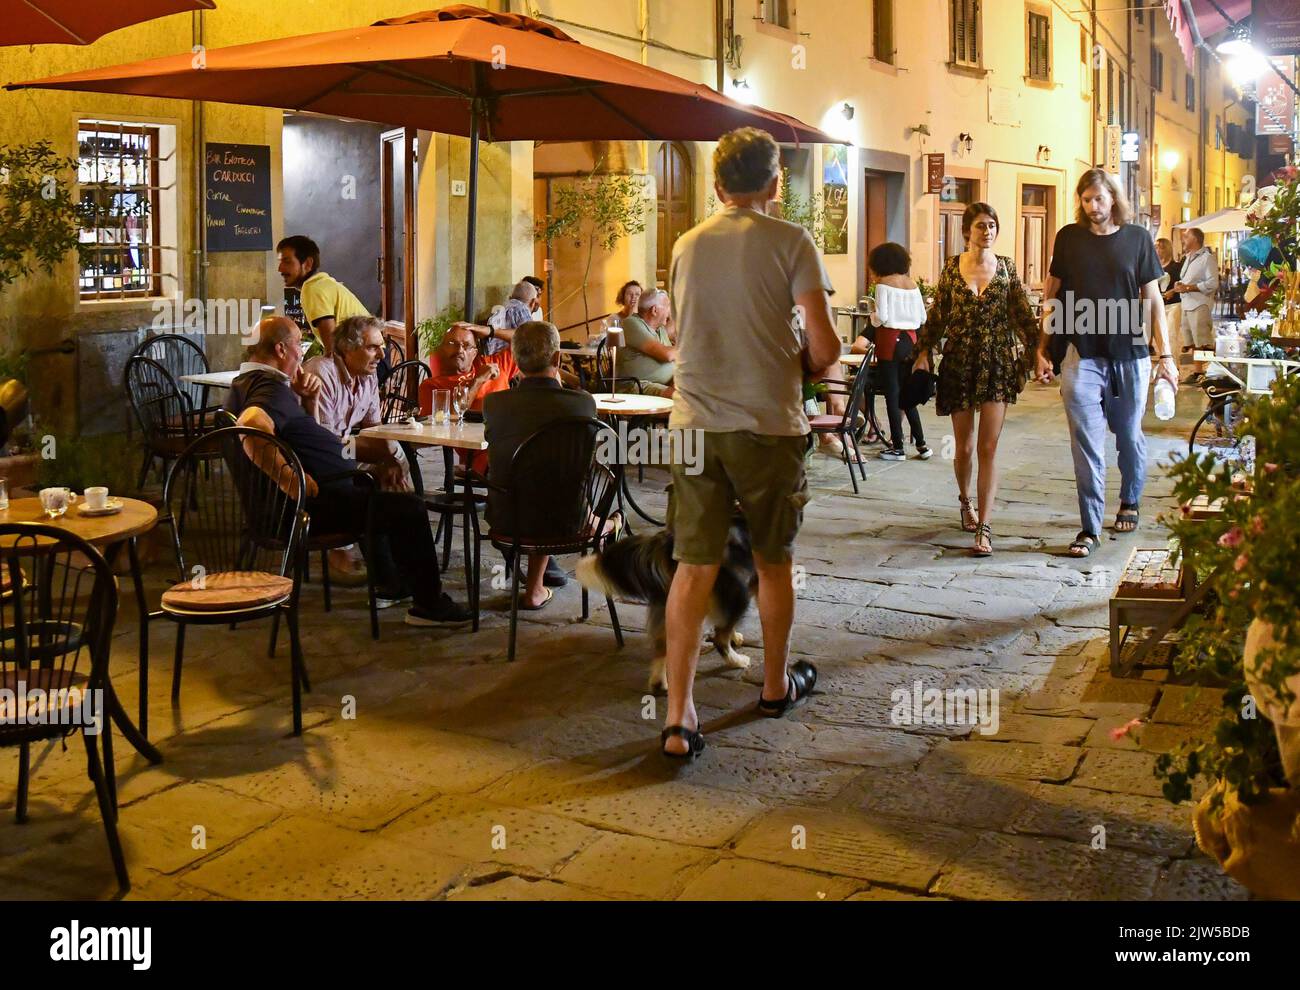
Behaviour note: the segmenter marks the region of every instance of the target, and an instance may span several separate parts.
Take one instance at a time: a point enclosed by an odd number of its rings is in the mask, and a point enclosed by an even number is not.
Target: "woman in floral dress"
[[[974,203],[964,211],[962,227],[967,249],[947,262],[937,282],[935,300],[925,324],[915,368],[930,369],[929,351],[945,338],[938,376],[936,412],[951,417],[956,440],[955,463],[963,530],[975,533],[974,554],[985,557],[992,553],[991,516],[997,488],[996,451],[1008,404],[1015,403],[1027,380],[1028,360],[1035,352],[1039,329],[1029,300],[1011,259],[994,253],[993,247],[1000,229],[996,211],[986,203]],[[969,494],[973,463],[978,456],[978,505],[973,507]]]

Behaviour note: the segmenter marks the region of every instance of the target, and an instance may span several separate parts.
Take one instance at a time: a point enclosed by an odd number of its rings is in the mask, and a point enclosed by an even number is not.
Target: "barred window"
[[[170,197],[169,212],[174,213],[174,147],[163,153],[163,125],[92,120],[81,120],[78,132],[78,179],[80,199],[87,212],[89,225],[80,231],[80,241],[89,250],[79,267],[80,298],[95,301],[164,295],[163,275],[174,263],[165,265],[159,231],[164,195]]]
[[[1028,42],[1027,46],[1028,62],[1028,75],[1030,79],[1040,81],[1051,81],[1050,14],[1029,11],[1028,16]]]
[[[1194,76],[1189,73],[1185,78],[1185,86],[1186,108],[1190,111],[1196,110],[1196,92]]]
[[[1151,50],[1151,87],[1157,92],[1163,91],[1163,75],[1164,61],[1163,54],[1153,43]]]
[[[950,0],[950,42],[951,60],[954,64],[971,67],[980,67],[982,55],[980,43],[980,0]]]

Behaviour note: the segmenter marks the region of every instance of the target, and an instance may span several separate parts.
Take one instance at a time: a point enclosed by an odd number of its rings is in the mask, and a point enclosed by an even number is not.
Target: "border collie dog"
[[[650,691],[666,690],[666,656],[665,611],[669,590],[677,563],[673,558],[673,535],[667,529],[650,534],[636,535],[612,542],[604,552],[582,558],[576,569],[577,580],[590,591],[646,604],[648,608],[649,631],[654,640],[656,655],[652,662],[648,687]],[[708,615],[714,629],[710,640],[731,668],[749,667],[750,659],[735,650],[743,644],[743,638],[736,628],[747,612],[757,587],[757,579],[748,529],[742,517],[737,516],[732,523],[722,563],[713,588]]]

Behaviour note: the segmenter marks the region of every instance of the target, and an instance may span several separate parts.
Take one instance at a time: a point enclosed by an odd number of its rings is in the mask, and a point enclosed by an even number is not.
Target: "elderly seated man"
[[[376,372],[384,350],[383,321],[368,315],[344,319],[334,331],[334,353],[313,358],[304,364],[304,371],[321,379],[321,388],[315,395],[303,400],[304,407],[319,423],[345,443],[355,430],[377,425],[381,422],[380,393]],[[387,490],[410,491],[411,487],[400,446],[392,442],[358,437],[354,440],[356,456]]]
[[[431,359],[433,376],[420,384],[420,409],[423,416],[432,412],[434,390],[466,389],[466,409],[481,411],[484,397],[493,392],[507,389],[518,370],[510,350],[506,349],[490,354],[482,353],[480,346],[480,335],[472,324],[456,323],[448,331]]]
[[[560,351],[558,330],[547,322],[531,321],[516,329],[512,343],[514,358],[523,376],[516,388],[489,394],[484,403],[484,422],[492,481],[499,486],[509,485],[512,458],[523,441],[547,424],[561,418],[577,416],[595,417],[595,402],[590,393],[563,388],[560,379]],[[527,582],[520,605],[522,609],[535,610],[544,607],[554,594],[548,585],[555,585],[555,568],[547,554],[530,554]],[[486,519],[496,529],[509,525],[509,509],[494,490],[489,496]],[[528,511],[547,515],[545,492],[539,492],[529,502]],[[552,571],[552,581],[544,581],[548,568]]]
[[[466,623],[473,615],[441,591],[436,549],[423,501],[411,494],[382,491],[371,493],[356,486],[350,477],[336,477],[358,468],[357,462],[344,457],[341,440],[306,411],[298,400],[315,401],[322,387],[320,379],[302,369],[301,330],[286,317],[270,317],[259,323],[259,336],[230,391],[226,409],[237,417],[237,424],[277,436],[295,451],[306,476],[306,507],[312,526],[320,531],[358,529],[371,507],[375,524],[375,544],[371,549],[382,608],[412,599],[405,622],[419,626]]]
[[[628,317],[622,324],[626,346],[618,356],[617,376],[638,379],[643,394],[671,397],[673,393],[672,383],[677,355],[676,347],[672,344],[667,327],[670,316],[670,306],[668,294],[662,290],[656,289],[641,294],[638,303],[638,315]]]

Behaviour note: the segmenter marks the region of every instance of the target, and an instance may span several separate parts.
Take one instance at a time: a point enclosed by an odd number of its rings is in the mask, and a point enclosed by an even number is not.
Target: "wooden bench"
[[[1109,606],[1110,668],[1113,676],[1124,676],[1146,657],[1167,632],[1182,622],[1190,612],[1191,590],[1187,576],[1193,569],[1173,563],[1174,551],[1169,547],[1156,548],[1135,548],[1131,553]],[[1123,650],[1132,629],[1137,626],[1155,627],[1156,631],[1136,647],[1127,658],[1122,658]]]

